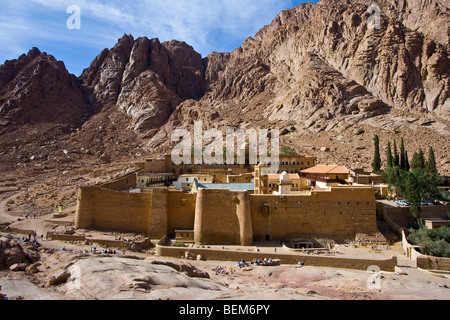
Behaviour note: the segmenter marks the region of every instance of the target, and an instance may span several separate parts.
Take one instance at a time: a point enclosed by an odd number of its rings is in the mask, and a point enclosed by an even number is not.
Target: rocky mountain
[[[44,122],[64,124],[73,127],[79,126],[84,110],[83,96],[76,77],[68,73],[63,62],[56,61],[54,57],[40,52],[38,48],[34,48],[27,54],[14,61],[7,61],[0,69],[0,107],[1,114],[0,133],[6,133],[26,124],[35,124]]]
[[[340,125],[340,131],[365,119],[394,110],[416,113],[432,113],[448,120],[450,114],[449,85],[450,64],[448,54],[449,7],[440,1],[380,1],[378,7],[380,11],[380,28],[369,28],[371,13],[366,11],[372,6],[372,1],[331,1],[323,0],[316,4],[305,4],[291,10],[283,11],[270,25],[265,27],[236,50],[220,59],[215,57],[208,59],[207,74],[213,74],[209,93],[202,99],[212,104],[236,101],[239,108],[243,109],[260,100],[266,101],[261,109],[264,118],[274,122],[292,120],[302,127],[314,127],[315,131],[329,130]],[[349,124],[342,124],[343,119],[350,119]],[[437,34],[436,29],[444,30]]]
[[[139,38],[135,40],[132,36],[125,35],[113,49],[103,51],[83,73],[80,78],[83,85],[91,89],[94,103],[99,108],[106,105],[116,105],[119,109],[132,118],[134,130],[140,132],[160,128],[167,120],[179,104],[186,99],[198,99],[202,97],[205,91],[206,83],[204,76],[204,69],[201,56],[191,47],[184,42],[174,41],[160,43],[158,39]]]
[[[450,73],[449,52],[450,14],[448,2],[441,0],[358,0],[322,0],[316,4],[304,4],[282,12],[268,25],[244,42],[242,46],[229,53],[213,53],[204,58],[186,43],[175,40],[161,43],[158,39],[135,38],[125,34],[113,48],[103,50],[79,78],[68,73],[63,63],[36,49],[0,67],[0,156],[4,171],[29,168],[54,168],[86,161],[90,164],[112,160],[134,161],[141,156],[166,152],[171,150],[170,136],[173,130],[181,127],[191,129],[195,120],[202,120],[205,127],[279,128],[282,133],[282,144],[289,144],[299,152],[317,156],[322,163],[340,163],[350,166],[370,166],[373,133],[378,133],[383,143],[404,137],[411,154],[420,147],[434,146],[441,172],[450,173],[448,154],[450,150]],[[334,153],[324,153],[319,150],[325,146]]]
[[[281,12],[273,21],[231,53],[213,53],[204,59],[207,91],[199,101],[189,103],[191,110],[210,110],[200,119],[214,127],[228,126],[278,128],[285,134],[284,143],[292,145],[300,152],[314,154],[324,163],[346,163],[350,166],[369,166],[375,132],[379,134],[385,147],[388,141],[405,137],[413,151],[433,145],[438,152],[444,172],[448,172],[449,130],[450,119],[449,6],[445,1],[378,1],[374,7],[374,1],[339,1],[323,0],[316,4],[306,4]],[[169,121],[148,144],[151,150],[159,150],[169,143],[162,138],[168,136],[173,127],[180,126],[176,112]],[[338,152],[324,154],[318,151],[325,145]],[[181,104],[180,110],[188,114],[187,105]]]

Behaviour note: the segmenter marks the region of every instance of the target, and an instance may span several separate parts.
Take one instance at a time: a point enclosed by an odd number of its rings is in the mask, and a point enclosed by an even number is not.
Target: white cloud
[[[27,50],[33,46],[67,46],[75,48],[90,48],[98,54],[104,47],[112,47],[124,33],[131,34],[136,37],[145,36],[163,41],[174,39],[187,42],[204,56],[213,51],[231,51],[241,44],[247,37],[252,36],[265,24],[269,23],[282,10],[291,6],[291,0],[228,0],[139,0],[125,2],[116,0],[11,0],[4,4],[0,13],[0,42],[8,44],[7,48],[0,48],[0,60],[6,56],[16,55],[23,47]],[[66,21],[70,15],[66,11],[70,5],[78,5],[81,10],[81,30],[69,31],[66,26]]]
[[[226,36],[227,40],[251,36],[265,24],[270,22],[281,10],[289,6],[290,0],[232,0],[228,1],[218,0],[151,0],[131,1],[127,2],[119,1],[58,0],[30,0],[35,4],[63,14],[68,6],[74,4],[81,8],[82,18],[108,26],[113,34],[119,32],[142,36],[157,37],[163,40],[175,39],[187,42],[205,53],[212,50],[211,46],[216,39],[210,38],[215,34],[220,34]],[[91,31],[91,37],[97,38],[102,36]],[[17,1],[22,4],[23,0]],[[87,26],[92,27],[93,23]]]

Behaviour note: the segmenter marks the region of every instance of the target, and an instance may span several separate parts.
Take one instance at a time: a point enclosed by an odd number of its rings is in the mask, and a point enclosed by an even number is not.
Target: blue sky
[[[296,0],[135,0],[128,1],[106,0],[1,0],[0,23],[0,65],[6,60],[15,59],[35,46],[62,61],[70,72],[78,76],[104,48],[112,48],[123,34],[131,34],[135,37],[146,36],[150,38],[158,38],[162,41],[174,39],[186,42],[204,57],[213,51],[228,52],[238,47],[250,36],[254,36],[258,30],[272,21],[280,11],[294,7],[303,2],[319,2],[315,0],[308,1]],[[81,29],[69,29],[66,22],[72,15],[66,11],[73,4],[80,8]]]

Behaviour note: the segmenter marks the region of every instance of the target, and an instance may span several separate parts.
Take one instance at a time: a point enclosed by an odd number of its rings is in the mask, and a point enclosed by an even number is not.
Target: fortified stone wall
[[[168,197],[169,191],[166,189],[162,189],[158,188],[153,190],[152,197],[152,202],[151,207],[149,211],[149,220],[147,225],[148,236],[153,239],[158,239],[162,237],[167,236],[168,232]]]
[[[202,248],[185,248],[169,247],[161,245],[157,245],[156,252],[157,256],[164,256],[178,258],[185,257],[187,252],[194,257],[201,256],[204,260],[225,261],[239,261],[243,259],[248,262],[255,258],[280,259],[282,264],[297,264],[302,260],[306,266],[312,266],[329,267],[350,269],[365,270],[372,266],[378,266],[381,270],[388,271],[394,271],[397,264],[397,257],[394,256],[390,259],[384,259],[374,260],[338,257],[332,257],[305,255],[285,254],[272,254],[257,252],[249,252],[226,250],[221,250]]]
[[[196,202],[197,194],[188,194],[181,192],[175,191],[171,191],[168,195],[168,235],[174,235],[176,230],[194,230],[194,226],[196,206]]]
[[[146,234],[148,231],[150,212],[152,204],[152,194],[140,194],[120,192],[103,188],[93,187],[87,187],[79,189],[75,227],[82,229],[90,229],[131,233],[141,233]]]
[[[197,196],[195,223],[194,231],[195,231],[194,239],[195,243],[200,245],[207,244],[213,245],[218,244],[241,245],[239,218],[237,212],[237,203],[236,192],[232,192],[228,190],[212,189],[199,189]]]
[[[250,195],[254,237],[255,241],[269,240],[267,239],[280,241],[295,237],[315,237],[322,236],[339,240],[354,239],[357,233],[371,233],[376,231],[376,207],[374,189],[369,187],[350,188],[335,187],[330,191],[314,191],[309,195],[290,196],[270,195]]]
[[[409,207],[385,207],[384,210],[385,215],[396,224],[401,227],[408,229],[412,223],[416,222],[415,221]],[[450,207],[446,206],[428,206],[424,207],[421,207],[421,218],[426,219],[442,219],[447,220],[447,212],[450,211]]]
[[[201,245],[252,245],[254,241],[262,241],[266,240],[279,241],[302,237],[323,237],[338,240],[354,240],[357,233],[369,233],[376,232],[376,207],[374,189],[370,187],[345,188],[339,187],[332,188],[332,191],[316,191],[309,195],[292,195],[288,196],[272,195],[250,195],[246,192],[234,192],[222,189],[200,189],[197,194],[188,194],[163,188],[154,189],[152,193],[127,193],[96,187],[81,188],[79,192],[76,222],[76,228],[139,233],[146,234],[153,239],[174,235],[176,230],[195,230],[195,243]]]
[[[125,176],[112,181],[101,185],[102,188],[114,190],[118,191],[127,189],[135,187],[137,182],[137,172],[132,173]]]

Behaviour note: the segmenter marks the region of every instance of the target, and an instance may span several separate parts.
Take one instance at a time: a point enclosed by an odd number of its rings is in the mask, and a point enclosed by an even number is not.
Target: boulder
[[[27,263],[17,263],[10,266],[9,270],[15,272],[25,271],[27,269],[28,265]]]
[[[34,274],[39,272],[38,267],[41,266],[41,263],[37,262],[38,263],[34,263],[28,266],[25,270],[26,273],[30,274]]]
[[[8,268],[15,264],[18,264],[26,262],[26,259],[24,251],[20,243],[16,241],[12,240],[5,241],[0,241],[0,266],[8,267]]]
[[[70,272],[67,271],[67,269],[65,269],[61,271],[52,276],[48,282],[48,285],[51,286],[56,286],[64,283],[68,280],[71,275]]]

